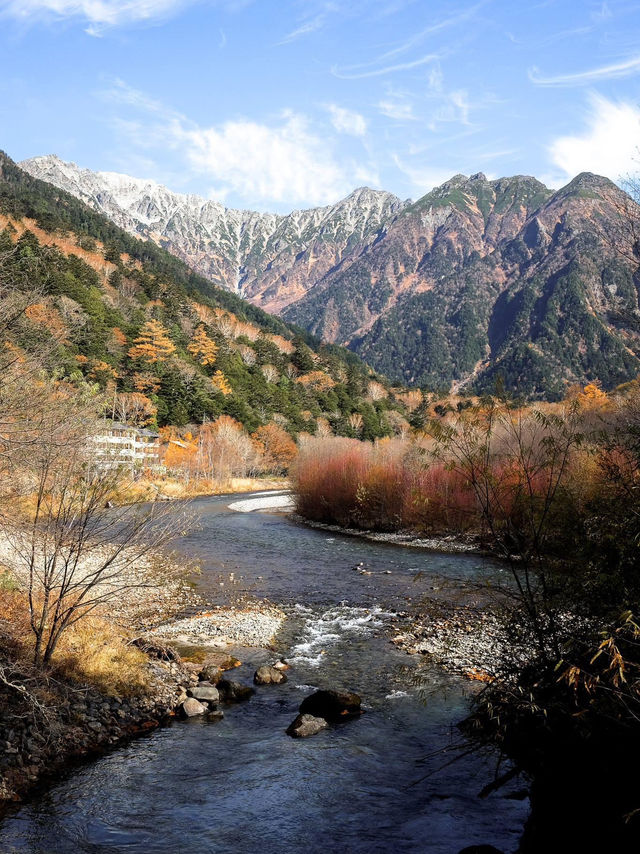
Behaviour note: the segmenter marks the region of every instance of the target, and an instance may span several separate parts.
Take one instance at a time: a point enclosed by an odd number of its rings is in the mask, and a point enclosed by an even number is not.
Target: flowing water
[[[432,668],[417,672],[418,663],[389,643],[389,637],[422,595],[461,599],[474,583],[500,576],[501,569],[475,556],[440,554],[367,541],[306,528],[277,513],[236,513],[227,507],[238,496],[201,499],[190,505],[200,518],[195,530],[181,539],[180,550],[202,562],[199,589],[221,601],[230,593],[244,592],[282,604],[290,615],[278,647],[292,664],[287,685],[260,687],[251,701],[228,708],[220,724],[197,719],[171,725],[70,772],[68,776],[9,816],[0,827],[0,851],[66,854],[82,852],[148,854],[197,851],[230,854],[315,854],[321,852],[427,852],[453,854],[471,844],[491,844],[505,852],[515,852],[528,810],[528,801],[513,797],[521,782],[481,800],[477,794],[496,774],[496,755],[454,749],[461,739],[455,725],[469,709],[471,684]],[[304,740],[294,740],[284,734],[302,699],[316,687],[353,689],[362,695],[365,715]],[[238,650],[244,664],[231,678],[249,681],[257,664],[274,659],[273,652]],[[361,562],[370,576],[353,570]]]

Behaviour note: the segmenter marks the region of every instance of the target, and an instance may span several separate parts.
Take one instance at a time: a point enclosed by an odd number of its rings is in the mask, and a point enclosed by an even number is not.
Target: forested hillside
[[[23,172],[6,155],[0,155],[0,273],[4,290],[21,289],[34,292],[24,318],[13,331],[15,346],[47,353],[47,368],[73,380],[97,384],[114,401],[112,414],[140,423],[181,426],[227,415],[242,423],[250,432],[273,420],[292,434],[323,431],[371,438],[389,433],[403,406],[391,398],[384,384],[354,355],[337,346],[326,346],[195,274],[182,262],[154,244],[134,238],[72,196]]]

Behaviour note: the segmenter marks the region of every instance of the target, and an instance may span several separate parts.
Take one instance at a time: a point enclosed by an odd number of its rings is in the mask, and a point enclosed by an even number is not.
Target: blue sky
[[[0,144],[15,160],[49,152],[92,169],[118,171],[162,182],[172,189],[217,198],[229,206],[280,211],[332,202],[364,183],[415,199],[455,173],[484,172],[491,177],[527,173],[558,187],[584,169],[616,179],[638,169],[640,138],[640,2],[568,0],[480,0],[474,3],[425,0],[35,0],[0,0]]]

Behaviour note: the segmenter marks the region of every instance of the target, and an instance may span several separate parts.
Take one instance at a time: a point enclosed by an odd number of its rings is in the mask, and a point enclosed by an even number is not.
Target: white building
[[[150,430],[137,428],[115,421],[106,420],[101,423],[99,432],[93,439],[95,446],[95,461],[101,468],[110,468],[120,466],[126,466],[132,469],[156,467],[159,463],[160,435]]]

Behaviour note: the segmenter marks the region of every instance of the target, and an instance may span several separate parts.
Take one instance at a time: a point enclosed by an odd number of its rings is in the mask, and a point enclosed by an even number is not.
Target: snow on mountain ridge
[[[279,310],[298,295],[303,283],[309,288],[309,278],[320,276],[340,261],[355,245],[373,239],[386,222],[407,204],[392,194],[364,187],[356,189],[344,199],[326,207],[297,210],[285,215],[227,208],[219,202],[194,195],[173,192],[157,182],[108,171],[95,172],[61,160],[54,154],[24,160],[20,166],[32,175],[71,193],[131,233],[161,244],[215,283],[236,291],[269,310]]]

